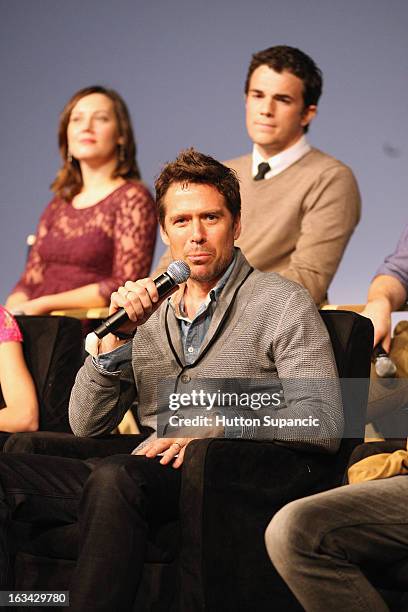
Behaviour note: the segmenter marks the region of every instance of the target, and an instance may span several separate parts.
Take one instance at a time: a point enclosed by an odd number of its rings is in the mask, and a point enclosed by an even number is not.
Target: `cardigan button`
[[[191,381],[191,377],[187,374],[182,374],[181,378],[181,382],[184,383],[189,383]]]

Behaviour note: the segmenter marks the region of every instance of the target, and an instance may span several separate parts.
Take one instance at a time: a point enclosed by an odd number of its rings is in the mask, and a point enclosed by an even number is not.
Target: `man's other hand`
[[[166,465],[173,461],[172,467],[177,469],[182,465],[184,458],[185,450],[187,446],[192,440],[197,439],[219,437],[224,437],[224,427],[212,427],[203,429],[202,433],[203,435],[199,437],[186,437],[160,438],[153,441],[135,454],[144,455],[149,458],[154,458],[161,454],[160,464]]]
[[[144,455],[149,458],[154,458],[161,454],[160,464],[167,465],[173,460],[172,467],[177,469],[183,464],[185,449],[188,444],[193,438],[160,438],[155,440],[136,453],[139,455]]]

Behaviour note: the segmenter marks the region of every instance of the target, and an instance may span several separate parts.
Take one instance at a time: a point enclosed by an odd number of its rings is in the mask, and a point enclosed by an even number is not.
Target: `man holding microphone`
[[[169,245],[173,258],[189,264],[190,276],[168,299],[160,298],[156,283],[150,278],[127,282],[111,296],[110,315],[124,307],[129,319],[117,330],[87,344],[91,353],[77,376],[70,401],[70,422],[76,436],[98,436],[113,431],[133,401],[138,401],[138,422],[142,433],[132,454],[122,454],[100,459],[83,460],[35,455],[3,455],[0,459],[2,533],[5,538],[6,514],[28,522],[75,523],[79,525],[78,561],[70,585],[71,611],[131,611],[142,573],[150,526],[177,519],[183,457],[192,436],[157,437],[161,382],[170,380],[179,393],[203,379],[214,380],[222,387],[225,381],[262,378],[269,386],[281,385],[284,398],[278,414],[283,417],[312,417],[319,420],[320,428],[291,429],[233,426],[200,428],[193,437],[222,437],[287,440],[335,453],[343,427],[343,417],[335,363],[327,330],[308,292],[299,285],[274,273],[255,271],[234,244],[240,233],[240,192],[235,173],[212,158],[191,149],[181,153],[175,161],[166,165],[156,182],[156,196],[162,239]],[[319,384],[308,386],[308,394],[297,395],[286,381],[300,378],[318,378]],[[6,555],[0,553],[0,576],[3,586],[7,584]],[[321,393],[324,378],[332,392]]]

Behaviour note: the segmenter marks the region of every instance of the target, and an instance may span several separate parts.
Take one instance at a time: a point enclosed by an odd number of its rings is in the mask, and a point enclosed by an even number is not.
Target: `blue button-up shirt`
[[[209,327],[216,307],[217,301],[232,271],[236,260],[235,255],[232,261],[214,288],[209,292],[204,301],[199,307],[193,319],[189,319],[186,314],[184,308],[184,297],[183,295],[177,304],[170,300],[170,304],[174,311],[175,315],[179,322],[180,327],[185,360],[187,364],[193,363],[197,357]]]

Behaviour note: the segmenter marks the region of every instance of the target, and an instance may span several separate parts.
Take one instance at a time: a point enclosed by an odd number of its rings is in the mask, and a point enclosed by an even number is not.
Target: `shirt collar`
[[[302,135],[300,139],[295,144],[281,152],[267,159],[264,159],[258,150],[257,145],[254,143],[252,158],[252,176],[254,177],[258,172],[259,163],[266,162],[271,166],[271,170],[267,172],[264,178],[267,179],[277,175],[282,172],[301,158],[312,149],[307,141],[306,136]]]
[[[222,276],[217,283],[215,287],[212,288],[197,311],[196,316],[202,312],[207,308],[211,301],[217,302],[217,301],[231,274],[235,264],[237,257],[236,249],[234,249],[234,257]],[[184,311],[184,295],[186,287],[186,283],[184,283],[180,286],[179,290],[169,297],[169,302],[173,309],[177,318],[190,321]]]

